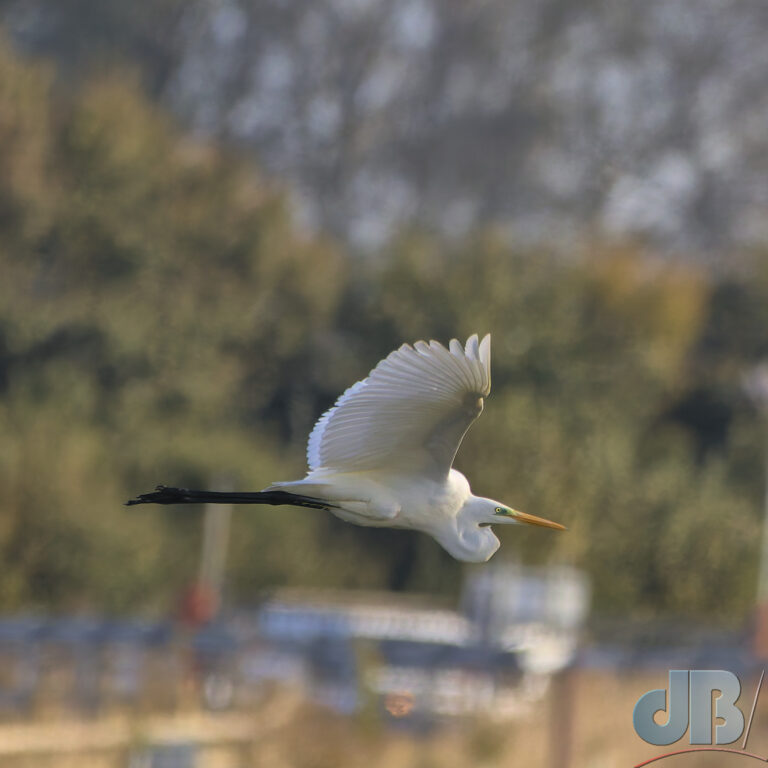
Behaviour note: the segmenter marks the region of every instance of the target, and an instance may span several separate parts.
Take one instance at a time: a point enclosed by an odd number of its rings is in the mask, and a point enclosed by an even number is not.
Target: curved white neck
[[[442,531],[432,533],[439,542],[453,557],[466,562],[486,562],[499,548],[500,542],[488,523],[493,520],[493,510],[497,503],[491,500],[470,495],[452,522],[451,526]]]

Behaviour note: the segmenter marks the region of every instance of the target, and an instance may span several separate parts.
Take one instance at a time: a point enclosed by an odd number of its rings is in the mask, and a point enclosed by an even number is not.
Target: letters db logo
[[[768,759],[745,750],[758,697],[765,672],[760,676],[746,727],[744,714],[736,703],[741,695],[741,683],[735,674],[722,670],[670,670],[668,688],[648,691],[639,698],[633,711],[633,725],[638,736],[648,743],[659,746],[668,746],[681,740],[687,731],[691,747],[668,752],[638,764],[635,768],[669,757],[689,752],[718,751],[756,758],[764,762]],[[666,722],[657,722],[655,715],[661,711],[667,714]],[[743,736],[740,748],[723,746],[732,744]]]

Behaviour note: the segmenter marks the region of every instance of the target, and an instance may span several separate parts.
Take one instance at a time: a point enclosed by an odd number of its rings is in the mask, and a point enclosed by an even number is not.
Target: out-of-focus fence
[[[640,694],[663,685],[669,668],[723,668],[736,672],[746,682],[759,673],[749,649],[748,632],[727,632],[662,622],[642,624],[592,622],[592,640],[578,648],[566,667],[554,668],[570,638],[547,624],[527,600],[525,613],[514,610],[516,629],[502,621],[494,632],[471,615],[400,598],[392,605],[384,595],[287,591],[276,593],[257,609],[189,632],[164,622],[21,618],[0,620],[0,667],[3,710],[0,719],[0,766],[14,768],[241,768],[248,766],[305,764],[292,758],[290,742],[300,740],[311,722],[315,739],[340,739],[322,731],[329,722],[348,722],[345,739],[373,715],[378,723],[425,732],[463,715],[473,715],[458,726],[439,730],[432,739],[411,739],[436,751],[448,734],[471,734],[456,740],[455,749],[481,750],[470,723],[483,723],[482,735],[514,733],[505,752],[512,766],[521,738],[532,752],[530,766],[586,766],[599,751],[610,765],[640,759],[648,751],[632,732],[631,709]],[[383,758],[371,768],[387,768],[404,763]],[[356,715],[352,718],[329,715],[329,710]],[[518,600],[490,612],[510,611]],[[611,728],[599,726],[610,714]],[[464,765],[459,756],[448,768]],[[350,758],[339,767],[360,764]]]
[[[376,698],[385,712],[392,697],[412,697],[412,711],[425,719],[483,712],[498,717],[513,716],[529,699],[542,696],[549,676],[573,661],[588,603],[588,586],[582,574],[567,568],[529,569],[508,566],[492,568],[468,578],[459,611],[439,606],[430,599],[374,592],[279,591],[264,599],[257,609],[220,618],[193,632],[162,622],[69,618],[20,617],[0,619],[0,718],[29,717],[54,708],[88,714],[128,708],[160,712],[176,712],[185,702],[216,711],[248,707],[262,697],[268,686],[277,683],[302,690],[307,697],[342,712],[356,712]]]
[[[529,569],[504,567],[469,578],[458,611],[435,603],[430,597],[310,590],[282,590],[265,597],[256,609],[223,616],[194,630],[166,621],[115,620],[92,617],[8,617],[0,620],[0,761],[40,758],[62,756],[89,756],[89,765],[126,765],[130,768],[182,768],[210,764],[196,760],[197,752],[227,746],[222,765],[250,764],[244,757],[280,711],[272,702],[300,702],[345,714],[355,714],[412,731],[428,732],[445,720],[470,716],[496,723],[523,717],[544,698],[553,675],[572,664],[577,653],[579,632],[588,607],[588,586],[582,574],[565,568]]]
[[[96,619],[19,617],[0,619],[0,715],[33,714],[36,710],[53,706],[91,713],[106,703],[137,702],[143,697],[155,698],[155,692],[146,689],[160,682],[159,690],[168,690],[167,682],[179,673],[170,624],[133,621],[116,622]]]
[[[254,667],[253,658],[264,650],[256,622],[234,620],[213,624],[193,632],[177,628],[168,622],[116,621],[93,618],[23,618],[0,618],[0,719],[43,717],[52,711],[78,712],[86,716],[106,711],[131,709],[160,712],[172,712],[192,706],[213,710],[232,708],[237,703],[246,703],[263,681],[248,673]]]

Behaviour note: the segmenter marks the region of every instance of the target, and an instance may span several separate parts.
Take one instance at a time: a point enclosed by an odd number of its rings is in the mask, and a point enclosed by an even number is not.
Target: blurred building
[[[317,590],[280,590],[265,601],[258,612],[259,634],[268,647],[254,652],[250,672],[277,681],[286,675],[305,686],[314,699],[344,712],[359,709],[371,692],[391,715],[392,701],[407,702],[406,710],[427,717],[481,712],[503,718],[514,715],[545,692],[549,676],[572,663],[589,604],[589,585],[583,573],[569,568],[528,568],[520,566],[492,566],[472,573],[465,582],[459,612],[435,605],[429,599],[397,594]]]

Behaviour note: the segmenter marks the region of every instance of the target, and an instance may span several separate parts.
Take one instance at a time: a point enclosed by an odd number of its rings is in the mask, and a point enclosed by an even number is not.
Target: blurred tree
[[[299,473],[299,463],[280,458],[280,438],[312,418],[311,354],[329,327],[344,282],[337,253],[326,243],[294,233],[280,193],[266,185],[251,168],[211,146],[182,138],[164,117],[148,105],[129,77],[97,79],[68,99],[52,100],[46,69],[16,62],[2,45],[0,80],[1,165],[6,171],[0,180],[0,258],[4,277],[0,291],[0,417],[7,437],[0,473],[6,491],[0,545],[6,567],[0,581],[0,600],[6,609],[20,604],[88,600],[113,608],[145,600],[162,603],[190,574],[197,547],[197,527],[188,525],[188,513],[121,511],[120,502],[139,488],[167,478],[200,486],[223,474],[246,486],[259,486],[278,475]],[[242,538],[253,542],[252,552],[234,551],[245,562],[264,560],[256,569],[264,577],[274,566],[283,578],[309,559],[297,538],[309,537],[318,521],[304,520],[296,538],[288,516],[255,514],[241,522]]]
[[[509,530],[500,556],[535,562],[555,558],[585,567],[594,577],[598,609],[622,614],[672,611],[740,618],[751,601],[757,549],[762,439],[740,384],[743,369],[764,355],[768,281],[761,259],[728,276],[652,260],[632,247],[596,243],[588,255],[563,260],[543,251],[513,249],[506,234],[485,230],[457,240],[449,247],[428,232],[405,231],[373,259],[351,259],[322,237],[302,235],[292,224],[284,194],[233,151],[186,136],[142,96],[134,77],[114,73],[94,78],[80,88],[54,92],[49,68],[19,61],[0,43],[0,446],[0,608],[92,605],[104,610],[163,609],[195,572],[199,532],[196,512],[185,509],[123,509],[122,500],[161,481],[201,487],[223,479],[245,489],[302,474],[305,437],[319,413],[390,350],[407,339],[460,337],[489,330],[494,334],[494,385],[486,414],[469,434],[456,464],[472,478],[474,490],[569,524],[569,534]],[[356,528],[314,511],[265,508],[236,513],[229,573],[232,596],[247,601],[258,588],[283,582],[454,591],[463,570],[424,535]]]
[[[768,192],[763,105],[755,96],[768,75],[768,55],[762,42],[768,30],[768,11],[763,0],[741,0],[737,12],[720,0],[657,0],[609,9],[594,0],[439,0],[344,2],[337,0],[184,0],[127,3],[120,0],[0,0],[0,15],[24,51],[55,56],[62,71],[75,80],[122,59],[137,67],[149,94],[159,98],[194,129],[253,149],[266,169],[293,184],[306,218],[322,229],[361,245],[380,243],[411,222],[429,226],[451,238],[488,224],[509,227],[523,242],[558,243],[567,251],[587,227],[615,235],[643,237],[677,256],[753,244],[765,238],[764,201]]]
[[[122,66],[130,62],[137,64],[142,74],[142,84],[154,95],[160,95],[167,80],[176,68],[180,54],[173,43],[178,39],[175,34],[187,4],[181,0],[154,0],[149,3],[125,3],[118,0],[64,0],[54,3],[20,0],[0,0],[0,11],[15,37],[28,52],[55,58],[62,72],[75,79],[89,79],[97,62],[102,67],[106,64]]]

